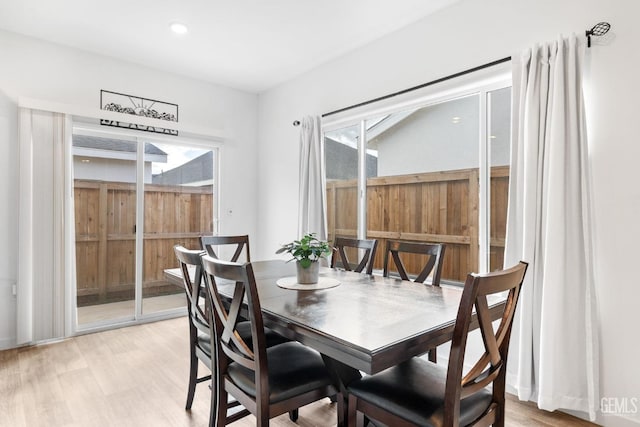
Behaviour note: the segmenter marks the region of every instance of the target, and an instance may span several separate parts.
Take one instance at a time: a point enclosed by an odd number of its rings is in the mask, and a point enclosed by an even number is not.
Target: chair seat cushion
[[[251,326],[249,321],[245,321],[237,323],[237,331],[241,337],[250,348],[252,348]],[[269,347],[284,343],[289,341],[288,339],[266,327],[265,332],[266,346]],[[202,333],[198,335],[197,346],[207,355],[211,358],[211,351],[210,336]]]
[[[196,342],[197,347],[201,349],[207,356],[211,357],[211,343],[210,336],[202,333],[199,333],[197,339],[197,344]]]
[[[264,328],[265,336],[266,347],[270,347],[287,342],[290,340],[268,328]],[[251,329],[251,325],[249,321],[238,322],[236,326],[237,331],[241,337],[250,348],[253,348],[252,343]]]
[[[319,353],[296,342],[289,342],[266,349],[270,394],[270,403],[275,403],[303,393],[327,386],[332,383],[329,373]],[[228,368],[228,377],[245,393],[255,398],[256,390],[254,372],[236,363],[231,363]]]
[[[421,426],[427,426],[438,427],[442,426],[447,368],[418,358],[414,358],[406,362],[375,375],[365,377],[350,384],[348,388],[349,392],[361,399],[371,403],[399,417]],[[485,389],[461,401],[460,418],[460,425],[467,425],[482,415],[491,404],[493,399],[490,391]]]

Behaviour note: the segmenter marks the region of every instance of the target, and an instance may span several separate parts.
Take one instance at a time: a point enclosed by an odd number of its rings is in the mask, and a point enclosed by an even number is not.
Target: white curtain
[[[574,36],[530,48],[513,59],[513,125],[505,265],[513,265],[522,259],[530,263],[523,288],[513,329],[508,368],[508,385],[514,387],[520,399],[537,401],[540,408],[550,411],[561,408],[587,412],[593,421],[598,405],[598,334],[594,288],[591,216],[585,116],[581,80],[584,46]]]
[[[301,119],[300,140],[299,211],[298,232],[299,236],[309,233],[316,233],[319,239],[327,240],[326,197],[326,184],[324,146],[321,131],[321,118],[317,116],[308,116]]]
[[[68,176],[70,152],[72,130],[71,119],[66,115],[22,108],[19,113],[20,126],[19,131],[20,148],[19,173],[19,221],[17,307],[17,345],[62,337],[70,333],[70,319],[64,305],[69,302],[68,279],[73,276],[69,255],[65,251],[71,250],[65,243],[69,233],[65,228],[65,208],[69,214]]]

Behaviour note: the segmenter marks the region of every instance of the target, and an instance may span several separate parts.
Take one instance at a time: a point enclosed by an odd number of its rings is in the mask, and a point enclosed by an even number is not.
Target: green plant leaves
[[[300,239],[283,245],[276,252],[276,254],[289,253],[295,260],[299,261],[303,268],[307,268],[312,263],[331,254],[331,248],[326,241],[319,240],[313,232],[305,235]]]
[[[299,261],[300,265],[304,268],[308,268],[312,263],[312,261],[310,259],[306,258],[307,259],[302,259]]]

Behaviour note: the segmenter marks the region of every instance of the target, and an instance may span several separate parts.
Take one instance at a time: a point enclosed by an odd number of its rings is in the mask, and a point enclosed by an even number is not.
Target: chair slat
[[[414,281],[423,284],[428,277],[433,272],[431,285],[439,286],[441,278],[444,255],[446,247],[444,244],[439,244],[416,242],[411,242],[392,240],[387,240],[386,250],[385,250],[383,275],[388,278],[390,274],[390,262],[392,261],[399,275],[402,280],[410,280],[409,273],[402,258],[401,254],[411,254],[428,256],[424,266],[421,268]]]
[[[230,259],[233,263],[238,261],[243,251],[246,251],[246,262],[251,262],[250,253],[249,236],[247,235],[223,236],[201,236],[200,241],[202,249],[206,251],[208,255],[215,258],[219,258],[218,254],[214,251],[214,246],[232,245],[236,246],[235,251]]]
[[[377,240],[373,239],[356,239],[344,237],[336,237],[335,239],[333,253],[331,260],[331,268],[341,267],[347,271],[351,271],[360,272],[364,271],[368,274],[372,274],[373,268],[373,264],[377,248]],[[344,248],[350,248],[359,249],[364,251],[362,257],[358,262],[356,266],[352,268],[352,263],[350,262],[347,254]]]

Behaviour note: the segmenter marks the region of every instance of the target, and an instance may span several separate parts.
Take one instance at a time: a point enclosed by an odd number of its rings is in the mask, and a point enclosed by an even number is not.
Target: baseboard
[[[609,414],[604,414],[598,413],[597,416],[596,423],[602,426],[611,427],[640,427],[640,418],[633,419],[626,416],[621,415]],[[572,415],[570,411],[566,411]]]
[[[15,338],[8,338],[4,339],[0,339],[0,350],[4,350],[11,349],[16,347],[16,343]]]

